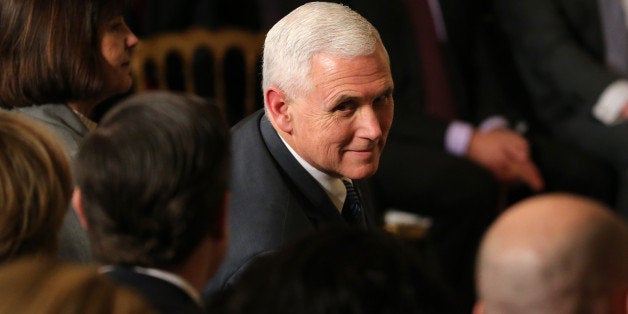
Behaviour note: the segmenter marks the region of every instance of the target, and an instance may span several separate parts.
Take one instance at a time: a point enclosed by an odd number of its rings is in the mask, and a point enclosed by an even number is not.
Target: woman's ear
[[[275,126],[280,130],[286,133],[292,133],[292,114],[290,105],[287,102],[286,94],[279,87],[272,86],[266,90],[265,95],[267,113]]]

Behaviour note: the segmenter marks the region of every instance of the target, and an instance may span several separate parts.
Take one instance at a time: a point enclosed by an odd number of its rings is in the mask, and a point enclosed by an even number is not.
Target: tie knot
[[[356,200],[357,202],[358,198],[357,193],[352,183],[348,180],[342,180],[342,181],[345,186],[347,193],[347,199],[351,198]]]
[[[341,214],[347,223],[354,225],[364,225],[362,209],[360,203],[359,197],[355,188],[351,182],[347,180],[341,180],[345,186],[347,193]]]

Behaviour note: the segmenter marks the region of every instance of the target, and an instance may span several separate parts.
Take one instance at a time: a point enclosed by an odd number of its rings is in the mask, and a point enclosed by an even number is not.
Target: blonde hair
[[[51,314],[56,313],[76,314],[83,313],[103,314],[114,313],[124,314],[129,313],[157,313],[149,303],[129,289],[119,285],[105,275],[99,273],[95,266],[75,265],[63,263],[51,259],[33,258],[22,258],[6,264],[0,268],[0,314],[27,313]]]
[[[0,261],[5,261],[21,255],[37,253],[55,253],[57,248],[58,234],[63,218],[68,208],[72,190],[72,181],[69,160],[60,143],[60,139],[51,134],[45,127],[30,119],[11,112],[0,111]]]

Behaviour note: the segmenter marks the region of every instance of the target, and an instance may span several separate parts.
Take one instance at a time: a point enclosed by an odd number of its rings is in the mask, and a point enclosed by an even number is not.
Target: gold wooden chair
[[[202,69],[195,68],[194,59],[197,52],[202,49],[208,52],[212,59],[213,67],[207,70],[213,79],[213,85],[210,89],[215,93],[212,97],[216,104],[226,111],[228,105],[226,97],[227,83],[225,79],[225,59],[229,51],[234,50],[239,51],[244,59],[245,71],[244,101],[242,114],[246,115],[256,110],[256,93],[261,93],[258,89],[257,66],[261,53],[265,34],[261,32],[251,32],[237,29],[209,30],[201,28],[194,28],[182,32],[174,33],[165,33],[142,39],[133,52],[131,65],[135,83],[135,91],[143,91],[149,89],[173,89],[168,84],[167,63],[169,58],[173,55],[180,57],[183,82],[183,90],[190,93],[197,93],[195,86],[212,83],[208,82],[198,82],[195,73]],[[148,74],[150,65],[154,67],[154,81],[150,80]]]

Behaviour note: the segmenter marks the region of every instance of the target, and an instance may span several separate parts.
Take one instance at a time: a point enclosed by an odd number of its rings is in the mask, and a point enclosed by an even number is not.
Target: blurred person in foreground
[[[499,217],[486,233],[479,251],[477,267],[477,286],[479,297],[474,313],[541,313],[628,313],[628,227],[624,221],[603,204],[585,197],[562,193],[554,193],[528,198],[514,205]]]
[[[0,313],[5,314],[25,313],[54,314],[62,313],[67,314],[149,314],[156,313],[150,304],[127,288],[121,287],[105,276],[99,273],[95,266],[74,265],[52,260],[24,258],[16,260],[0,267]]]
[[[0,264],[25,255],[55,255],[58,249],[59,231],[70,202],[72,187],[69,160],[65,152],[56,142],[58,140],[54,134],[50,134],[44,126],[35,121],[12,112],[0,110]]]
[[[151,302],[160,313],[202,313],[200,292],[222,261],[227,244],[226,211],[228,200],[228,177],[230,166],[229,131],[221,111],[198,97],[167,92],[151,92],[132,96],[118,104],[106,114],[96,130],[89,135],[81,147],[76,160],[76,180],[78,184],[73,197],[73,204],[89,234],[95,259],[104,266],[100,270],[118,282],[133,288]]]
[[[283,313],[315,314],[334,313],[431,313],[435,314],[452,313],[451,301],[446,290],[433,275],[422,257],[399,239],[382,231],[351,228],[331,227],[313,231],[292,244],[275,252],[264,255],[255,260],[219,303],[211,308],[212,312],[237,314],[242,313],[260,314]]]

